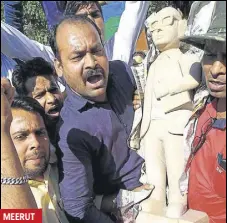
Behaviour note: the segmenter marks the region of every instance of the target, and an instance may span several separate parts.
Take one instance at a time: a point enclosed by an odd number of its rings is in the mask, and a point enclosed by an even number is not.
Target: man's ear
[[[57,74],[60,79],[63,75],[63,69],[61,61],[59,59],[55,58],[54,61],[54,66]]]
[[[178,23],[178,38],[180,39],[184,37],[187,27],[187,20],[183,19],[184,20],[180,20]]]

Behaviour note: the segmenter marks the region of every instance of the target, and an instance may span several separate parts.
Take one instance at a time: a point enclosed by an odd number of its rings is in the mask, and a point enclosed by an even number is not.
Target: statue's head
[[[172,7],[166,7],[161,10],[157,13],[153,13],[150,17],[146,22],[147,23],[146,25],[148,29],[152,34],[152,36],[154,43],[161,52],[166,50],[175,48],[179,48],[180,38],[182,38],[183,37],[186,30],[187,25],[187,21],[182,18],[182,13],[178,10]]]

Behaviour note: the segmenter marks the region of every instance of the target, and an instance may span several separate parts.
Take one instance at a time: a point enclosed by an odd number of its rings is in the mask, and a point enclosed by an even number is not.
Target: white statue
[[[182,13],[171,7],[167,7],[156,13],[151,15],[148,22],[150,25],[149,29],[152,33],[153,41],[160,53],[155,61],[151,64],[146,84],[144,99],[144,106],[143,117],[140,134],[141,138],[141,147],[146,163],[147,181],[155,186],[148,203],[143,208],[144,212],[165,216],[169,218],[178,218],[186,212],[187,208],[187,195],[181,195],[179,187],[179,180],[183,171],[184,165],[183,136],[183,131],[192,113],[193,107],[193,89],[199,86],[201,79],[201,66],[197,57],[193,55],[185,55],[180,50],[180,38],[182,38],[186,29],[187,23],[182,17]]]

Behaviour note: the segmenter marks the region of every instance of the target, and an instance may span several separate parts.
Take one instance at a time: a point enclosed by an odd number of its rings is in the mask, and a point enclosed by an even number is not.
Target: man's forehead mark
[[[16,130],[12,135],[16,135],[20,133],[23,133],[28,134],[32,132],[30,131],[29,128],[20,127],[16,126],[17,129],[13,129]],[[38,126],[36,127],[31,131],[33,132],[44,131],[46,131],[46,128],[42,126]]]
[[[48,86],[46,86],[42,88],[37,87],[36,89],[35,87],[33,92],[37,94],[37,93],[41,93],[48,92],[52,87],[56,87],[52,85]]]
[[[72,45],[73,45],[73,50],[79,50],[80,49],[82,45],[78,43],[78,42],[80,38],[75,36],[70,36],[69,39],[69,44]]]
[[[53,88],[57,88],[57,85],[53,84],[51,84],[51,85],[43,87],[44,88],[35,87],[31,93],[34,94],[39,94],[47,92]]]
[[[78,39],[79,38],[73,37],[71,38],[70,38],[69,42],[71,46],[70,48],[70,52],[74,53],[76,51],[80,51],[84,50],[85,47],[84,44],[79,42]]]
[[[72,45],[75,51],[76,50],[80,50],[83,46],[82,41],[81,43],[81,39],[83,35],[81,34],[78,36],[73,35],[69,37],[69,41],[70,45]],[[83,38],[87,40],[91,39],[94,39],[94,37],[92,36],[88,36],[88,38]],[[93,28],[92,24],[86,23],[89,27],[90,24]],[[98,42],[97,42],[93,45],[97,45],[100,43]]]
[[[30,131],[31,126],[34,132],[35,131],[42,129],[46,129],[43,118],[42,117],[39,113],[35,112],[31,112],[20,109],[14,108],[12,109],[13,113],[13,120],[12,124],[14,125],[13,131]]]
[[[63,46],[59,47],[59,50],[60,52],[65,48],[69,49],[70,51],[71,52],[80,51],[84,50],[85,46],[83,42],[84,39],[89,41],[95,38],[93,37],[95,36],[88,36],[88,38],[84,38],[84,33],[81,33],[80,31],[76,34],[75,30],[73,31],[68,31],[68,41],[67,41],[69,45],[67,46]],[[98,31],[95,28],[91,23],[84,21],[86,22],[80,21],[68,21],[70,22],[64,21],[61,25],[61,26],[65,25],[70,27],[72,25],[77,25],[77,29],[81,30],[82,27],[78,27],[81,25],[91,26],[98,34],[99,40],[100,38]],[[91,30],[90,26],[88,29],[87,28],[85,29],[90,31]],[[100,42],[98,42],[94,44],[97,45],[99,44],[96,44]],[[98,45],[102,45],[102,43],[101,43]],[[92,45],[94,45],[93,43]],[[70,46],[70,49],[69,48]]]
[[[48,85],[48,87],[51,86],[56,86],[56,81],[55,83],[54,77],[46,75],[41,75],[39,76],[31,77],[31,85],[30,83],[29,87],[33,87],[31,86],[34,85],[36,89],[41,89],[40,86],[44,86]],[[40,79],[41,78],[43,79]]]
[[[101,43],[100,42],[96,42],[92,44],[91,43],[91,47],[90,45],[88,50],[87,50],[82,46],[80,46],[78,45],[72,48],[72,53],[75,53],[87,51],[91,51],[97,48],[102,47],[103,47]]]

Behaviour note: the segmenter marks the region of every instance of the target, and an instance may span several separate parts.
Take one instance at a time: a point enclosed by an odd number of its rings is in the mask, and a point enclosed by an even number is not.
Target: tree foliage
[[[37,41],[41,43],[46,44],[48,43],[48,37],[47,39],[48,33],[48,29],[47,24],[43,10],[41,5],[39,1],[22,1],[23,9],[23,18],[24,32],[28,37]]]
[[[23,11],[23,26],[24,34],[30,38],[44,44],[48,44],[48,33],[47,24],[43,10],[41,5],[39,1],[22,1]],[[1,1],[1,20],[5,21],[4,20],[4,8],[3,1]]]

